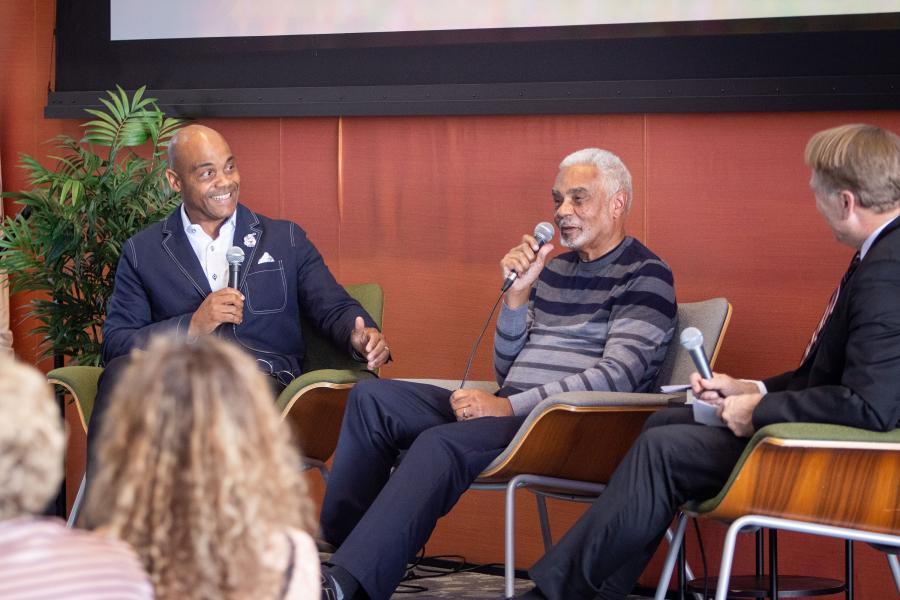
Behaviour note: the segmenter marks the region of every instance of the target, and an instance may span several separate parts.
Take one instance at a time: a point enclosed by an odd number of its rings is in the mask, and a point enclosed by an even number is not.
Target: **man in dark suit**
[[[811,185],[817,207],[839,242],[858,250],[833,297],[797,369],[759,382],[740,380],[718,373],[708,380],[695,373],[691,377],[694,394],[716,404],[727,429],[695,424],[690,408],[674,408],[655,413],[614,474],[605,492],[555,547],[529,570],[537,587],[521,597],[562,599],[623,598],[632,588],[682,502],[714,496],[723,485],[754,430],[779,421],[831,423],[881,431],[897,428],[900,414],[900,138],[889,131],[866,125],[847,125],[816,133],[807,145],[805,159],[812,170]]]
[[[231,148],[218,132],[200,125],[190,125],[179,131],[169,145],[169,168],[165,174],[172,189],[181,193],[183,204],[166,218],[130,238],[123,247],[103,332],[102,354],[105,365],[89,427],[89,475],[92,470],[93,448],[113,385],[126,364],[130,350],[144,347],[151,335],[162,334],[193,337],[214,334],[233,341],[255,357],[261,369],[272,377],[273,388],[278,392],[300,373],[305,347],[299,319],[302,314],[328,336],[371,369],[379,368],[391,355],[385,339],[365,310],[335,281],[317,250],[295,223],[260,216],[238,203],[240,176]],[[237,289],[229,287],[226,253],[232,245],[241,248],[245,255]]]

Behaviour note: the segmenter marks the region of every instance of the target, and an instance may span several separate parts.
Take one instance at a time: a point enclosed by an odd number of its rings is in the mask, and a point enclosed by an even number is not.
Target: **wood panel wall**
[[[793,368],[852,252],[836,243],[815,210],[802,153],[807,138],[817,130],[845,122],[865,121],[900,131],[900,111],[848,113],[658,114],[506,117],[428,117],[207,120],[229,139],[242,173],[242,201],[263,214],[295,220],[309,233],[338,279],[344,283],[379,281],[386,292],[385,327],[397,360],[382,371],[385,377],[460,377],[468,351],[498,291],[500,257],[539,221],[552,219],[550,188],[561,157],[585,146],[601,146],[619,154],[633,173],[635,197],[628,229],[671,265],[680,302],[724,295],[734,304],[734,317],[717,368],[738,376],[758,377]],[[77,123],[42,119],[51,68],[52,1],[0,2],[0,165],[5,190],[22,189],[28,182],[14,165],[18,152],[45,155],[50,148],[42,143],[60,132],[78,135]],[[471,562],[502,561],[502,495],[471,491],[439,525],[427,548],[428,554],[462,554]],[[783,572],[841,574],[841,543],[784,534],[781,550]],[[857,558],[857,597],[873,600],[883,598],[891,583],[883,556],[861,547]],[[524,495],[518,527],[518,564],[524,568],[542,554],[531,500]],[[22,320],[26,298],[13,298],[15,347],[21,358],[34,362],[37,342],[27,334],[32,324]],[[80,480],[84,448],[77,421],[69,417],[71,437],[68,470],[71,488]],[[582,507],[552,502],[551,519],[558,535],[580,514]],[[702,527],[711,568],[716,568],[724,529],[713,524]],[[473,371],[476,378],[491,377],[489,339],[478,352]],[[738,568],[749,569],[750,544],[739,553]],[[691,549],[692,562],[699,571],[699,556]]]

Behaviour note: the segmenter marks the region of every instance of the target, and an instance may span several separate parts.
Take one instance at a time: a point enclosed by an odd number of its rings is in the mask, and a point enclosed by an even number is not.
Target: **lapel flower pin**
[[[254,247],[257,242],[255,233],[251,233],[244,236],[243,242],[246,247]]]

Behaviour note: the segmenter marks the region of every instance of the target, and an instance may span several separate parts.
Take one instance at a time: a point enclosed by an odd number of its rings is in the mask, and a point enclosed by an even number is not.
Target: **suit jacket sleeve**
[[[188,313],[153,323],[149,298],[135,267],[136,261],[136,252],[132,240],[127,240],[116,270],[114,290],[108,306],[107,315],[103,328],[102,359],[105,364],[117,357],[128,353],[132,348],[145,346],[150,337],[158,333],[173,333],[177,335],[185,335],[190,325],[192,313]]]
[[[362,316],[367,327],[378,328],[373,319],[356,300],[351,297],[342,286],[336,282],[315,246],[310,242],[301,228],[292,223],[295,250],[298,254],[297,267],[299,302],[303,315],[341,347],[346,347],[349,354],[354,354],[350,339],[356,317]]]
[[[816,422],[837,424],[882,431],[896,428],[900,417],[900,299],[900,271],[895,260],[879,260],[859,271],[854,279],[849,297],[847,338],[845,364],[838,384],[817,386],[804,389],[777,391],[766,395],[754,410],[753,424],[758,429],[773,422]]]
[[[774,392],[786,390],[790,381],[794,375],[794,371],[789,371],[784,373],[764,379],[763,382],[768,392]]]

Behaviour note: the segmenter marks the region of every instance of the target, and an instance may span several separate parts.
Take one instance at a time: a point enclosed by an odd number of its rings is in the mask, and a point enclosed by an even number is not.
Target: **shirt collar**
[[[183,203],[182,202],[180,209],[182,224],[186,234],[191,235],[192,233],[191,229],[194,225],[188,217]],[[236,226],[236,219],[237,209],[232,214],[222,225],[223,228],[229,228],[234,229]],[[198,225],[198,229],[202,230]],[[221,229],[220,234],[221,236]]]
[[[896,217],[884,223],[867,237],[860,248],[860,259],[863,259],[880,233],[889,225],[895,221],[900,217]]]

